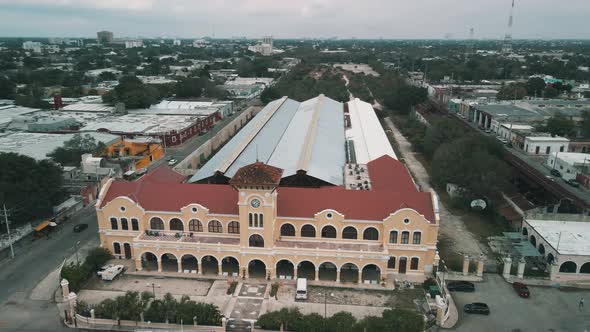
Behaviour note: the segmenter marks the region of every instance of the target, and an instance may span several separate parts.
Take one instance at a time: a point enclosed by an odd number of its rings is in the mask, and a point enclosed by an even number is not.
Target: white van
[[[299,278],[297,279],[296,288],[296,293],[295,300],[307,300],[307,279],[305,278]]]

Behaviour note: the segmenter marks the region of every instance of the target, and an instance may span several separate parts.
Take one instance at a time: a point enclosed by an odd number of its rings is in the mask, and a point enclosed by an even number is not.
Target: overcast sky
[[[470,26],[475,28],[475,38],[502,38],[506,32],[511,0],[276,0],[0,0],[0,36],[18,36],[41,37],[46,36],[95,37],[98,30],[114,31],[115,37],[176,37],[193,38],[206,36],[227,37],[236,36],[259,37],[270,33],[277,38],[300,37],[381,38],[444,38],[448,33],[454,38],[468,38]],[[515,0],[513,38],[590,38],[590,0]]]

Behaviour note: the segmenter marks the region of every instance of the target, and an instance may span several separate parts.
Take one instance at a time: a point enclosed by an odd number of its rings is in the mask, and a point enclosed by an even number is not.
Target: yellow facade
[[[164,157],[164,152],[163,147],[157,143],[140,142],[131,140],[122,140],[107,147],[105,154],[110,158],[129,157],[140,157],[135,163],[135,168],[138,169],[148,167],[152,162]]]
[[[435,210],[435,220],[431,222],[412,208],[400,208],[383,220],[349,220],[338,211],[327,209],[307,218],[296,218],[277,215],[278,192],[273,188],[240,188],[235,190],[238,196],[239,214],[233,215],[212,214],[207,207],[196,203],[190,204],[177,211],[147,211],[127,197],[118,197],[100,206],[110,183],[102,191],[97,207],[101,246],[109,249],[118,256],[134,259],[138,270],[147,269],[180,273],[215,274],[222,276],[231,276],[293,279],[297,277],[338,282],[382,283],[393,279],[422,281],[432,273],[436,249],[439,221]]]

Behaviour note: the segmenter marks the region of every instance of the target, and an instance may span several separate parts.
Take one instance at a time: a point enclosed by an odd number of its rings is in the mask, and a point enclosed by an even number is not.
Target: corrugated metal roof
[[[217,171],[223,172],[225,176],[232,177],[239,168],[253,163],[258,160],[284,170],[283,177],[293,175],[299,170],[305,170],[308,175],[336,185],[343,185],[343,173],[342,168],[346,161],[344,146],[344,124],[342,103],[321,95],[302,103],[289,99],[283,98],[270,103],[208,162],[190,179],[191,183],[211,176]]]

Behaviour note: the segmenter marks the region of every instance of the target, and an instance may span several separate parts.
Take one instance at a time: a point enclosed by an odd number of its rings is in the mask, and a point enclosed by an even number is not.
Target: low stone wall
[[[259,107],[252,106],[240,113],[240,114],[212,137],[174,167],[175,171],[183,175],[188,176],[195,174],[201,164],[202,164],[215,152],[227,142],[253,118],[262,109]]]
[[[117,330],[121,330],[134,331],[138,328],[145,328],[164,329],[172,331],[195,331],[204,332],[225,331],[225,326],[194,326],[190,324],[184,324],[181,330],[181,325],[177,324],[156,323],[138,322],[126,320],[122,320],[118,323],[117,320],[93,318],[85,317],[79,314],[76,314],[76,322],[75,326],[79,328],[93,329],[102,330],[117,326]]]
[[[32,233],[33,231],[31,224],[27,224],[22,226],[15,229],[11,229],[10,242],[8,234],[3,234],[0,237],[0,251],[9,247],[11,242],[14,244],[15,243],[26,236]],[[7,227],[3,223],[1,227]]]

